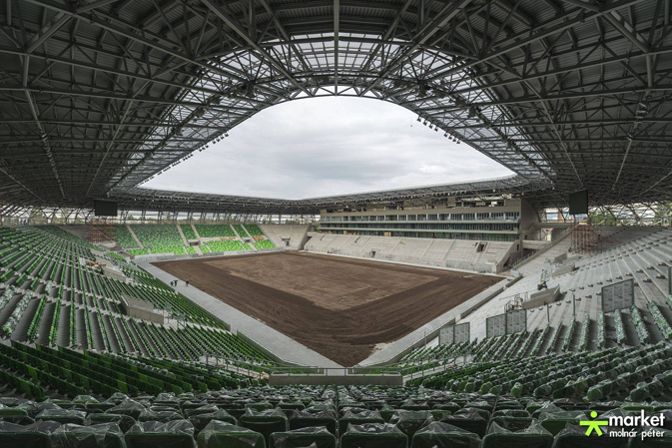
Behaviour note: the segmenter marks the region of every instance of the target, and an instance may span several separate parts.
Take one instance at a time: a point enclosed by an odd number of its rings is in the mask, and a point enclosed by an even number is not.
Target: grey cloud
[[[418,123],[413,113],[394,105],[367,99],[329,97],[289,102],[264,110],[231,131],[230,137],[163,174],[145,185],[150,188],[285,198],[302,198],[465,181],[507,175],[510,171],[464,144],[457,145]]]

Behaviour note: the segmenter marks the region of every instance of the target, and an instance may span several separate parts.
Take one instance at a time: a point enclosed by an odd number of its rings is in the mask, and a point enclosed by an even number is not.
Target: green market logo
[[[604,433],[601,428],[603,426],[609,426],[609,420],[595,420],[599,414],[595,411],[590,411],[590,418],[593,420],[580,420],[580,426],[587,426],[585,433],[586,436],[590,436],[594,431],[597,436],[602,436]]]
[[[621,437],[632,438],[637,436],[638,432],[636,428],[644,428],[639,433],[640,439],[663,436],[663,431],[658,429],[663,427],[665,422],[665,414],[651,415],[646,415],[642,409],[638,415],[628,415],[608,416],[607,419],[597,420],[598,414],[596,411],[590,411],[589,415],[591,420],[579,420],[580,426],[586,426],[585,435],[590,437],[593,433],[598,437],[605,435],[612,437]],[[614,428],[606,432],[607,427]]]

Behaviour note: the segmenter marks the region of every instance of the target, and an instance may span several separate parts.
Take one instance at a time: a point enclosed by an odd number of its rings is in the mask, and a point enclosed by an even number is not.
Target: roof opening
[[[513,174],[510,170],[463,143],[459,144],[446,138],[442,131],[423,124],[414,113],[394,104],[363,98],[329,96],[292,101],[265,109],[229,132],[229,136],[146,183],[142,187],[195,192],[291,199],[296,199],[479,180]]]

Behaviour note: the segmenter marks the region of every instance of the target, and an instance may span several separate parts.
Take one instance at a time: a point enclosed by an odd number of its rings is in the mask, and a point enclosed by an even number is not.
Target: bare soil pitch
[[[498,277],[303,253],[272,253],[272,254],[158,262],[154,264],[161,269],[190,283],[200,289],[247,314],[254,317],[340,364],[346,366],[353,366],[370,355],[375,345],[396,340],[470,298],[500,280]]]

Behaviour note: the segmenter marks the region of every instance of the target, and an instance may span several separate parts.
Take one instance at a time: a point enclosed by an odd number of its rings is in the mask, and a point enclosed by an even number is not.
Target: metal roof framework
[[[566,193],[586,188],[595,204],[628,203],[669,199],[672,185],[672,101],[672,44],[669,0],[236,0],[6,0],[0,11],[0,202],[13,206],[87,207],[93,197],[141,201],[169,194],[137,188],[142,183],[226,135],[229,130],[266,107],[294,99],[330,95],[343,95],[378,98],[412,110],[427,127],[470,145],[513,170],[522,182],[555,192],[543,200],[556,205]],[[315,200],[270,202],[264,199],[217,196],[222,207],[246,209],[269,207],[274,211],[315,208]],[[371,194],[325,199],[319,205],[365,202]],[[173,193],[174,208],[187,203],[177,197],[194,195]],[[210,195],[199,195],[200,202],[215,199]]]
[[[546,196],[555,193],[551,190],[543,192],[547,184],[540,180],[533,182],[518,176],[483,181],[394,190],[297,200],[291,200],[197,193],[137,188],[118,193],[115,197],[119,202],[120,208],[127,210],[157,210],[175,212],[183,211],[261,214],[273,213],[303,215],[318,214],[322,209],[365,208],[371,204],[382,204],[392,206],[403,206],[406,201],[418,200],[431,205],[433,200],[440,201],[450,196],[463,195],[477,196],[482,195],[528,195],[533,202],[544,201]]]

